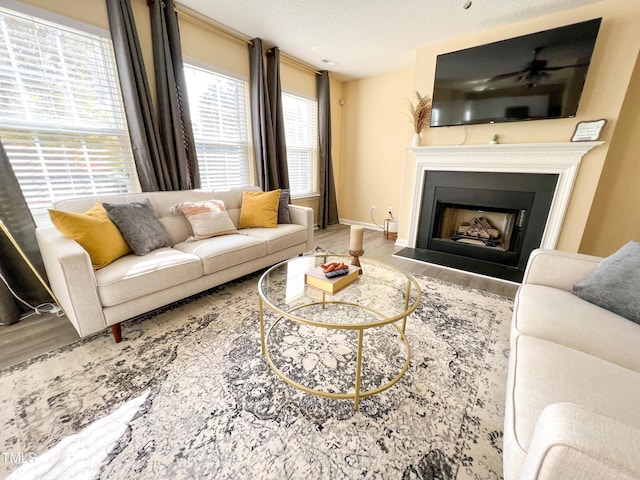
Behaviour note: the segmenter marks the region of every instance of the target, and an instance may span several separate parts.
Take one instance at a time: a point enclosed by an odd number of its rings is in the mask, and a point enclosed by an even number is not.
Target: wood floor
[[[9,326],[0,326],[0,368],[15,364],[78,340],[79,336],[65,316],[60,317],[48,314],[36,315]],[[393,257],[394,253],[401,249],[391,240],[385,240],[381,231],[365,229],[363,241],[365,256],[393,264],[410,272],[440,279],[452,283],[490,292],[510,298],[514,297],[518,286],[514,284],[406,259]],[[315,245],[337,253],[347,253],[349,242],[350,227],[345,225],[334,225],[324,230],[315,230]]]

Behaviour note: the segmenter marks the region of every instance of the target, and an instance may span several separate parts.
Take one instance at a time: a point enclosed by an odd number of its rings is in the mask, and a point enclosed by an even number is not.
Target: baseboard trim
[[[375,224],[349,220],[340,219],[339,222],[341,224],[352,226],[352,225],[361,226],[365,228],[379,231],[383,232],[383,228]]]

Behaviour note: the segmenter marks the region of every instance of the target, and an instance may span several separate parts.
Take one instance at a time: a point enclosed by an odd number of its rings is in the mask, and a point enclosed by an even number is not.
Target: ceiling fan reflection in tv
[[[545,48],[541,46],[536,48],[532,51],[533,55],[532,60],[525,65],[521,70],[513,72],[496,75],[487,81],[492,82],[515,77],[516,82],[529,88],[537,87],[541,81],[551,76],[549,72],[570,68],[583,67],[588,67],[590,63],[584,63],[569,65],[547,67],[548,61],[543,59],[538,58],[539,53]]]
[[[574,117],[578,107],[602,18],[591,20],[440,55],[437,57],[431,123],[432,127]]]

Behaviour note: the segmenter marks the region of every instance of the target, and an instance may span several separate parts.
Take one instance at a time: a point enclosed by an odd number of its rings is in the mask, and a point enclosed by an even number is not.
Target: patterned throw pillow
[[[176,214],[180,212],[184,213],[191,226],[194,240],[200,240],[221,235],[239,233],[227,212],[224,201],[220,200],[208,200],[197,202],[186,202],[173,205],[170,209],[171,213]]]
[[[148,199],[135,202],[104,202],[103,205],[109,217],[116,225],[121,232],[123,237],[136,255],[142,256],[157,248],[168,247],[172,246],[171,240],[166,230],[158,218]]]
[[[102,268],[119,258],[131,252],[131,250],[116,225],[111,221],[101,203],[96,203],[92,208],[83,213],[78,213],[49,209],[49,215],[54,225],[65,237],[73,239],[83,247],[89,255],[94,271]]]

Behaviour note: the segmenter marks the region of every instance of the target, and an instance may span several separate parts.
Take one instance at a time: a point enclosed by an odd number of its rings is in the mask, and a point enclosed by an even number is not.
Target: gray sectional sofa
[[[584,300],[572,293],[575,284],[590,276],[601,263],[603,258],[550,250],[535,250],[530,257],[522,284],[516,296],[512,325],[504,430],[503,461],[505,480],[613,480],[640,479],[640,325],[611,311]],[[633,275],[618,280],[627,283],[636,298],[640,295],[640,284],[634,284]],[[634,298],[626,298],[625,304],[633,305]]]
[[[121,339],[121,322],[300,254],[313,248],[313,212],[311,208],[289,205],[292,224],[280,224],[275,228],[250,228],[239,230],[238,234],[223,235],[192,242],[187,241],[193,232],[185,216],[170,213],[171,206],[178,203],[218,199],[224,201],[231,219],[238,228],[243,191],[260,191],[256,186],[222,192],[188,191],[156,192],[76,198],[58,202],[54,209],[80,213],[88,210],[97,202],[130,202],[148,199],[174,244],[172,248],[159,248],[143,256],[129,254],[94,272],[89,255],[78,243],[64,236],[53,226],[38,228],[36,234],[51,287],[67,316],[80,335],[84,337],[111,327],[116,341]]]

